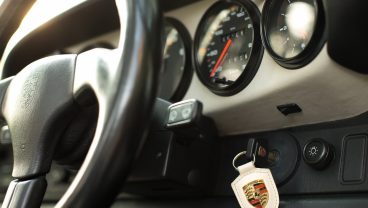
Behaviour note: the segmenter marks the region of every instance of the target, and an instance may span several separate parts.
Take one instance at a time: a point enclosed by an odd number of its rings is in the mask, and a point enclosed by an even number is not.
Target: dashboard
[[[204,104],[204,113],[214,119],[222,136],[267,131],[291,127],[314,124],[351,118],[366,112],[365,104],[367,100],[368,76],[343,67],[329,57],[326,44],[326,27],[323,12],[324,8],[319,1],[296,1],[296,10],[287,9],[287,5],[281,5],[270,0],[267,6],[264,1],[231,1],[232,3],[218,3],[212,0],[205,0],[165,13],[166,16],[179,22],[183,38],[192,42],[186,49],[186,70],[188,74],[180,85],[183,99],[196,98]],[[227,42],[214,40],[214,46],[202,47],[198,46],[206,32],[210,34],[208,19],[234,5],[240,5],[238,16],[244,10],[251,21],[249,32],[244,40],[235,40],[224,62],[236,59],[240,62],[235,67],[228,64],[232,71],[226,70],[226,65],[220,66],[223,70],[214,74],[217,81],[208,80],[208,72],[214,69],[217,61]],[[119,35],[118,30],[63,49],[64,52],[77,53],[87,47],[102,43],[117,47]],[[230,19],[226,24],[211,25],[221,32],[219,26],[225,28],[224,33],[218,36],[225,39],[238,33],[231,33],[230,30],[239,31],[249,25],[228,17],[224,20]],[[213,56],[208,59],[207,67],[198,63],[198,54],[199,50],[208,50]],[[296,19],[300,15],[306,15],[310,18],[295,23],[284,17],[288,11]],[[285,115],[278,109],[295,105],[299,108],[298,112]],[[231,84],[215,82],[227,82],[223,80],[227,71],[231,74],[228,80]],[[237,47],[251,44],[254,49],[250,50]],[[291,33],[287,28],[289,24],[295,25]],[[161,88],[167,89],[166,80],[162,82]],[[173,69],[171,75],[174,79],[177,69]],[[245,55],[249,56],[249,60],[241,62]],[[171,101],[179,101],[178,98]]]
[[[218,132],[219,167],[212,192],[222,196],[232,195],[228,185],[234,176],[228,165],[235,153],[241,152],[251,138],[263,138],[273,149],[281,160],[271,168],[282,193],[286,195],[301,194],[314,194],[344,192],[363,192],[368,190],[368,184],[365,179],[367,158],[366,149],[359,151],[364,159],[364,166],[354,170],[361,171],[364,177],[360,177],[358,183],[353,179],[344,181],[345,172],[349,167],[351,149],[349,141],[358,141],[364,146],[368,141],[367,128],[368,75],[354,68],[344,66],[332,58],[328,42],[326,6],[324,1],[314,0],[203,0],[189,2],[179,6],[165,9],[164,16],[165,26],[162,32],[163,56],[158,97],[169,103],[174,103],[195,98],[203,104],[203,115],[213,120]],[[26,65],[39,58],[51,55],[64,54],[79,54],[94,48],[104,48],[113,49],[118,46],[120,33],[116,25],[116,16],[105,11],[100,18],[109,22],[101,26],[88,25],[89,30],[76,32],[79,23],[64,29],[73,34],[65,38],[60,28],[46,24],[29,30],[20,28],[11,39],[0,63],[2,78],[16,74]],[[148,140],[146,146],[153,147],[141,159],[166,168],[171,167],[173,171],[181,169],[186,184],[190,174],[194,174],[188,161],[181,161],[179,156],[171,161],[164,160],[164,155],[183,153],[195,165],[207,163],[209,159],[204,154],[211,152],[210,148],[200,142],[193,148],[180,140],[178,147],[169,142],[161,144]],[[74,172],[55,164],[50,175],[51,186],[48,199],[57,199],[74,177]],[[322,163],[317,165],[305,155],[312,151],[308,145],[317,143],[331,152]],[[133,173],[139,176],[130,178],[133,183],[147,177],[151,185],[156,181],[138,166]],[[1,175],[9,176],[10,158],[4,157]],[[151,132],[150,138],[172,138],[171,134]],[[11,152],[10,143],[5,141],[0,152]],[[61,13],[49,21],[63,22]],[[21,54],[24,59],[18,63],[12,57]],[[160,187],[154,190],[170,192],[172,190]],[[320,171],[318,165],[324,166],[326,171]],[[39,47],[34,53],[30,52],[33,47]],[[46,33],[55,34],[55,37],[48,37]],[[115,8],[106,5],[107,11]],[[90,15],[91,19],[97,21],[97,17]],[[2,185],[6,187],[8,176]],[[29,43],[36,40],[36,46]],[[163,171],[156,168],[154,173]],[[314,180],[318,183],[307,183]]]

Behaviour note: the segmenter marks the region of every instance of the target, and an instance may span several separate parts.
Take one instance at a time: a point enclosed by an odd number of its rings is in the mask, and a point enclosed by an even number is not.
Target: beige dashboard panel
[[[326,45],[315,60],[306,66],[297,70],[289,70],[280,66],[273,60],[269,54],[265,51],[262,63],[257,74],[251,83],[246,88],[236,95],[228,97],[223,97],[216,95],[211,92],[201,83],[195,74],[191,85],[184,99],[191,98],[195,98],[204,102],[204,112],[215,120],[221,135],[230,135],[279,129],[289,127],[332,121],[354,117],[367,111],[368,105],[368,76],[356,73],[339,65],[328,57]],[[193,37],[198,24],[205,10],[215,1],[209,0],[193,4],[169,13],[167,15],[181,20],[189,30]],[[276,106],[288,103],[296,103],[303,109],[302,113],[293,115],[285,116],[278,111]],[[262,9],[263,1],[255,1],[259,8]]]
[[[257,74],[248,86],[238,94],[228,97],[224,97],[216,95],[206,88],[199,80],[195,73],[190,87],[184,99],[196,98],[204,103],[204,113],[214,119],[221,135],[233,135],[254,132],[266,131],[338,120],[354,117],[368,111],[368,75],[363,75],[347,69],[339,65],[328,57],[326,45],[319,54],[309,65],[297,70],[288,70],[277,64],[266,51]],[[180,20],[188,29],[193,38],[199,22],[203,14],[215,1],[211,0],[205,0],[170,12],[166,15]],[[69,52],[76,52],[84,46],[99,40],[105,40],[116,45],[120,32],[114,32],[70,48]],[[276,106],[288,103],[296,103],[302,108],[303,112],[293,115],[285,116],[278,111]],[[256,3],[261,10],[264,1],[256,0]]]

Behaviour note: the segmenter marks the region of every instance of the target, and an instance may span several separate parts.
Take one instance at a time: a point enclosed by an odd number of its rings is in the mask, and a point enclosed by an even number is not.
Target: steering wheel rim
[[[54,117],[59,117],[60,112],[73,105],[84,105],[78,98],[87,89],[92,89],[97,98],[99,106],[99,113],[96,131],[93,141],[86,157],[74,180],[59,202],[55,207],[104,207],[110,205],[119,191],[129,172],[130,167],[136,155],[140,143],[149,124],[152,109],[156,94],[158,77],[161,66],[161,48],[161,32],[162,17],[157,1],[133,0],[116,0],[119,13],[121,26],[119,48],[114,50],[98,49],[85,52],[77,56],[69,55],[62,55],[52,58],[47,58],[34,62],[16,76],[0,82],[0,97],[2,101],[2,115],[8,123],[10,131],[15,142],[13,146],[15,162],[12,176],[17,179],[10,184],[2,207],[39,207],[42,201],[43,194],[46,188],[45,175],[49,170],[53,154],[56,148],[57,141],[50,142],[43,130],[38,131],[33,129],[28,131],[29,124],[25,123],[22,130],[18,124],[34,119],[33,117],[20,121],[11,117],[18,117],[23,108],[27,117],[29,111],[37,118],[40,106],[37,102],[54,103],[43,98],[45,91],[44,87],[51,87],[54,81],[69,87],[71,83],[71,90],[55,89],[55,94],[62,93],[60,97],[65,96],[65,101],[59,101],[51,107],[47,106],[46,110],[51,109],[48,117],[44,115],[38,117],[42,120],[46,117],[44,126],[48,127],[47,122],[54,123]],[[29,145],[23,136],[18,136],[17,131],[27,131],[33,143]],[[39,96],[40,100],[29,99],[33,96]],[[24,102],[26,96],[26,103],[30,105],[25,107]],[[58,77],[63,74],[62,78]]]

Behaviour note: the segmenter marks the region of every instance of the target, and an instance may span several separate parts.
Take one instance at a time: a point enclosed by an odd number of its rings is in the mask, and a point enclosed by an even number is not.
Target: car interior
[[[368,20],[365,14],[368,2],[359,0],[74,0],[0,0],[0,201],[2,208],[62,207],[183,208],[253,208],[323,208],[368,207],[368,79],[367,32]]]

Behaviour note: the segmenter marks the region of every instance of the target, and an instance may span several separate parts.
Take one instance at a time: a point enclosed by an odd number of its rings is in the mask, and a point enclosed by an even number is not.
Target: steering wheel
[[[12,139],[13,147],[14,163],[12,175],[15,179],[9,185],[2,207],[28,207],[40,207],[47,185],[45,177],[49,170],[63,132],[68,125],[78,109],[90,105],[85,100],[86,92],[93,92],[97,100],[99,109],[96,129],[92,142],[85,159],[71,185],[55,207],[105,207],[111,205],[128,175],[129,171],[149,124],[152,108],[156,95],[157,81],[161,66],[161,41],[162,17],[157,1],[135,0],[116,0],[120,18],[121,27],[119,47],[115,50],[101,49],[94,49],[78,55],[60,55],[43,58],[32,63],[15,76],[0,81],[1,117],[5,120],[9,127]]]

